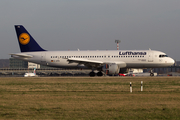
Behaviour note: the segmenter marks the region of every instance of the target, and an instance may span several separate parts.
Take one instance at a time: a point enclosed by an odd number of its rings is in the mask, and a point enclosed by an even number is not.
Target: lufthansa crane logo
[[[30,40],[30,36],[26,33],[21,33],[23,34],[20,34],[19,38],[19,42],[23,45],[24,45],[28,44]]]

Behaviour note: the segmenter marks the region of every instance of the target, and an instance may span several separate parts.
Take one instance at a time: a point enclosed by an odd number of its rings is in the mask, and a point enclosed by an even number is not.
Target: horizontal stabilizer
[[[28,58],[32,58],[33,56],[32,55],[22,54],[10,54],[11,56],[16,57]]]

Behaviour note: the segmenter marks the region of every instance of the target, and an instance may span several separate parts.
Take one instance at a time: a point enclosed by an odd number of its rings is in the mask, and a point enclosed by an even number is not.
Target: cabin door
[[[148,62],[153,62],[153,52],[148,52]]]
[[[46,53],[41,53],[41,64],[46,65]]]

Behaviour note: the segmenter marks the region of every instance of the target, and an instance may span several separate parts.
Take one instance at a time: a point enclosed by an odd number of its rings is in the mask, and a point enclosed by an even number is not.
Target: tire
[[[90,77],[94,77],[95,75],[95,73],[94,72],[90,72],[89,75]]]
[[[154,73],[150,73],[151,78],[153,75],[154,77]]]

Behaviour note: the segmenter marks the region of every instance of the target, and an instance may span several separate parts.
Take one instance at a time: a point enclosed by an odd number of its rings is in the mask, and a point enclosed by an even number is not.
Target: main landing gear
[[[92,77],[97,76],[95,75],[99,76],[103,76],[103,74],[100,70],[97,74],[93,71],[89,73],[89,76]]]
[[[95,72],[94,73],[93,71],[89,73],[89,75],[90,77],[94,77],[96,75]]]
[[[100,70],[97,74],[97,76],[103,76],[103,74]]]

